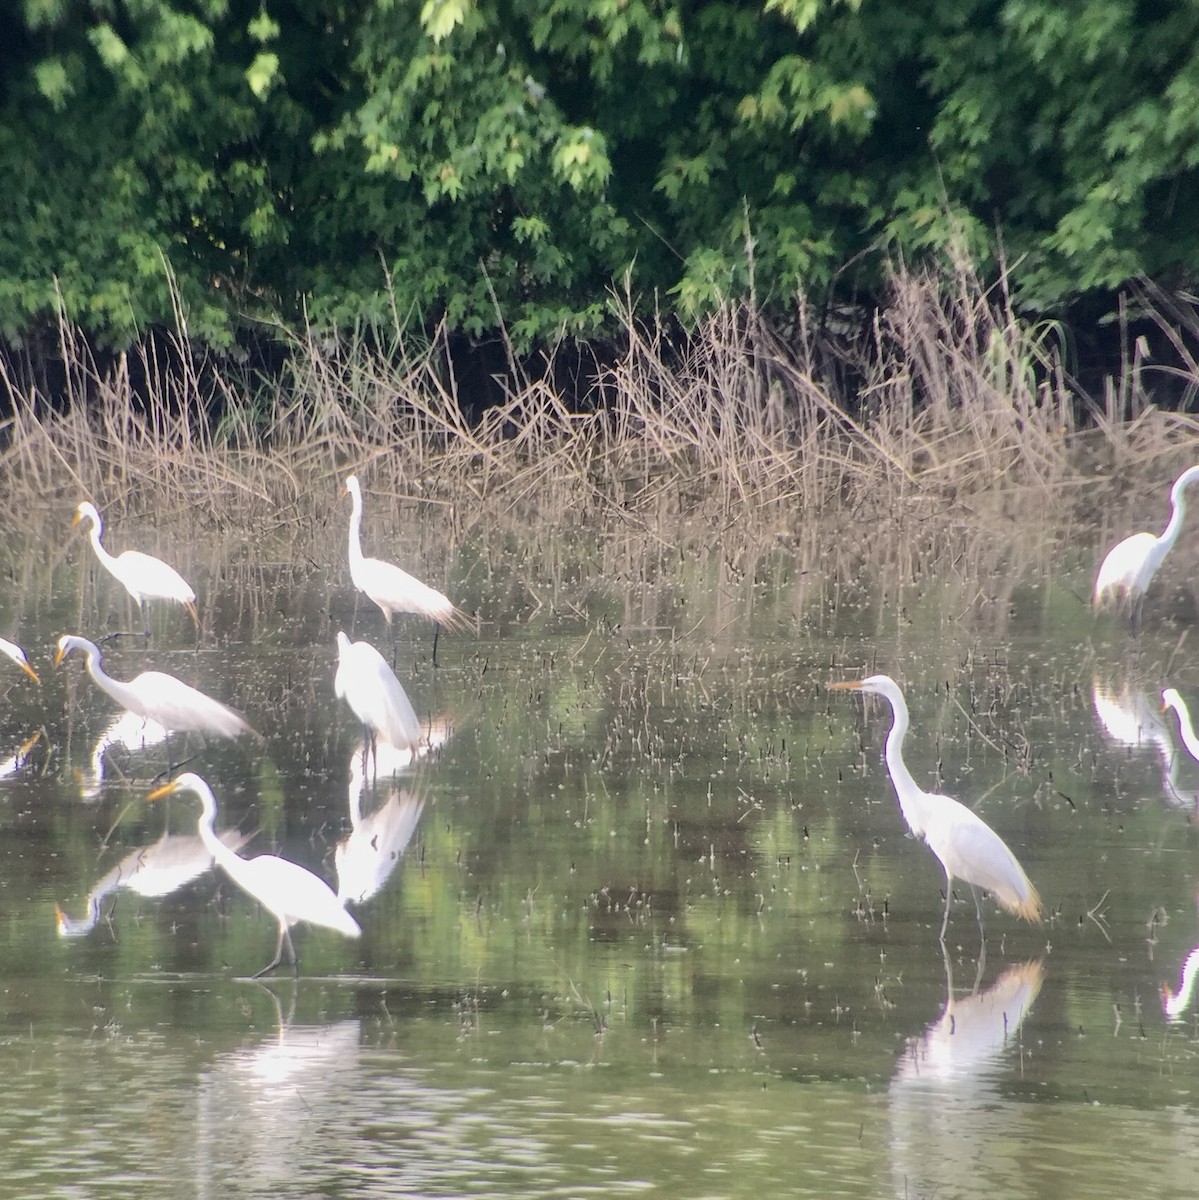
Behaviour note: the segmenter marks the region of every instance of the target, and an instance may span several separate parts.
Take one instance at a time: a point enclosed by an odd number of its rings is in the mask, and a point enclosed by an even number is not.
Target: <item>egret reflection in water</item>
[[[91,887],[85,902],[83,918],[71,918],[61,908],[57,909],[57,933],[62,938],[80,938],[90,933],[100,919],[105,900],[121,889],[128,889],[145,898],[161,898],[174,892],[201,875],[213,866],[213,856],[199,836],[164,833],[157,841],[129,852]],[[221,842],[237,852],[252,836],[230,828],[219,835]]]
[[[98,738],[93,747],[88,771],[80,773],[80,785],[81,795],[84,800],[92,800],[98,796],[104,785],[106,759],[112,751],[119,750],[132,754],[144,752],[162,744],[168,738],[168,730],[156,720],[144,718],[135,713],[126,711],[116,716]]]
[[[365,742],[359,743],[351,754],[349,768],[348,808],[351,830],[335,847],[334,858],[338,881],[337,894],[342,903],[362,904],[378,893],[396,869],[414,834],[424,808],[425,796],[410,789],[389,787],[381,803],[368,810],[369,794],[378,788],[377,779],[395,777],[410,771],[418,761],[444,745],[452,734],[452,727],[448,719],[441,717],[427,724],[425,737],[417,747],[395,747],[379,739],[376,753],[367,762]]]
[[[1106,738],[1116,746],[1133,750],[1149,749],[1156,753],[1159,762],[1165,801],[1172,806],[1199,814],[1199,788],[1185,783],[1180,776],[1183,759],[1174,736],[1162,715],[1162,704],[1147,692],[1126,681],[1116,688],[1095,676],[1092,688],[1092,701],[1097,721]]]
[[[936,1195],[968,1174],[982,1194],[1017,1194],[1011,1160],[1000,1148],[1026,1140],[1035,1129],[1036,1108],[1003,1095],[1002,1082],[1019,1071],[1016,1036],[1043,983],[1043,963],[1034,960],[1008,967],[991,986],[959,998],[954,995],[951,964],[945,956],[947,997],[941,1017],[910,1043],[897,1065],[888,1092],[892,1171],[899,1195]]]
[[[32,751],[41,738],[41,730],[34,733],[15,750],[12,755],[0,761],[0,779],[6,779],[16,774],[29,762]]]

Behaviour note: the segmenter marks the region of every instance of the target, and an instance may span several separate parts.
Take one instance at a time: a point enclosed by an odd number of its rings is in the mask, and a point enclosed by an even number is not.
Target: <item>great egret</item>
[[[146,671],[128,681],[115,680],[103,670],[100,649],[92,642],[79,636],[65,635],[59,639],[54,662],[59,666],[70,651],[81,650],[87,655],[87,670],[96,684],[121,706],[147,720],[157,722],[170,732],[186,733],[195,732],[208,736],[234,738],[244,733],[262,741],[261,737],[240,713],[171,675],[156,671]]]
[[[216,799],[207,783],[195,773],[185,773],[149,794],[148,800],[153,801],[178,791],[189,791],[200,798],[202,809],[198,822],[198,832],[212,857],[233,881],[271,913],[280,925],[275,957],[254,978],[268,973],[281,963],[285,943],[294,973],[298,973],[298,962],[290,932],[291,925],[304,922],[332,929],[349,937],[360,937],[361,929],[357,922],[346,910],[328,885],[310,871],[288,860],[269,854],[243,859],[220,840],[215,833]]]
[[[1168,688],[1162,691],[1162,711],[1172,710],[1178,715],[1181,738],[1189,754],[1199,762],[1199,742],[1194,729],[1187,705],[1178,692],[1172,688]]]
[[[894,720],[886,741],[885,756],[888,770],[904,818],[913,835],[923,839],[940,861],[946,873],[946,904],[939,938],[944,941],[952,895],[952,880],[957,878],[991,892],[1003,908],[1030,922],[1041,921],[1041,899],[1010,848],[980,817],[953,798],[924,791],[916,783],[902,758],[902,744],[909,725],[909,714],[903,694],[896,682],[886,675],[873,675],[863,680],[830,684],[830,690],[854,690],[884,697],[891,705]]]
[[[175,569],[156,557],[134,550],[127,550],[114,557],[108,553],[101,543],[102,521],[99,513],[92,503],[85,501],[78,506],[72,521],[73,527],[83,521],[90,521],[90,540],[101,565],[122,584],[139,607],[145,627],[145,637],[150,637],[149,622],[145,604],[147,600],[160,599],[182,604],[189,612],[198,633],[199,623],[195,592]]]
[[[469,615],[459,609],[443,594],[390,563],[379,559],[363,557],[360,530],[363,507],[361,491],[357,477],[352,474],[345,479],[345,492],[351,496],[352,506],[349,533],[349,565],[353,584],[381,609],[390,629],[393,614],[399,612],[417,613],[434,621],[435,631],[432,660],[435,666],[438,638],[442,626],[458,631],[471,628],[473,623]]]
[[[1185,491],[1189,485],[1199,479],[1199,465],[1187,469],[1175,480],[1170,493],[1172,508],[1170,520],[1160,536],[1144,531],[1125,538],[1109,551],[1099,570],[1094,587],[1093,604],[1098,608],[1109,602],[1117,602],[1130,616],[1137,617],[1151,581],[1179,535],[1186,510]]]
[[[31,678],[36,682],[40,683],[40,679],[30,664],[24,651],[20,646],[13,642],[0,638],[0,651],[14,662]]]
[[[337,697],[344,699],[363,725],[365,739],[374,749],[379,735],[393,748],[416,750],[420,745],[423,737],[421,724],[407,696],[391,668],[375,648],[365,641],[351,642],[345,632],[338,632],[337,639],[339,659],[334,681],[334,690]]]

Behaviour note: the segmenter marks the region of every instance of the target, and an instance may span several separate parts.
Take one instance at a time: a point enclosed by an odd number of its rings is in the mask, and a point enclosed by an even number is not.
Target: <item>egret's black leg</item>
[[[432,666],[438,667],[437,653],[438,643],[441,626],[439,622],[434,621],[434,637],[432,655]]]
[[[287,934],[286,926],[280,921],[279,934],[275,956],[270,962],[252,977],[256,979],[274,970],[281,963],[284,939]],[[292,958],[294,963],[294,949],[292,949]],[[290,939],[288,935],[288,943],[290,948]]]

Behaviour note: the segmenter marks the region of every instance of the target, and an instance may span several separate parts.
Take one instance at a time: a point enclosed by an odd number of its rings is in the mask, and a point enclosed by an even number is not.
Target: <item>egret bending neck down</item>
[[[946,873],[946,898],[940,938],[943,943],[952,899],[952,882],[956,878],[991,892],[1002,908],[1028,921],[1040,922],[1042,901],[1010,848],[979,816],[951,797],[926,792],[916,784],[902,756],[903,741],[909,726],[909,711],[900,687],[887,675],[873,675],[859,682],[832,683],[829,690],[853,690],[881,696],[892,706],[893,722],[886,741],[885,760],[904,819],[912,833],[925,841],[939,859]],[[982,930],[981,908],[977,909]]]
[[[255,977],[268,973],[280,964],[285,944],[294,973],[298,974],[298,961],[290,933],[290,925],[302,922],[323,926],[355,939],[361,935],[360,926],[325,882],[308,870],[286,859],[266,854],[244,860],[215,834],[216,799],[206,781],[192,773],[186,773],[148,795],[147,799],[153,801],[177,791],[190,791],[200,799],[202,809],[198,822],[198,833],[216,864],[238,885],[272,914],[280,926],[275,956]]]

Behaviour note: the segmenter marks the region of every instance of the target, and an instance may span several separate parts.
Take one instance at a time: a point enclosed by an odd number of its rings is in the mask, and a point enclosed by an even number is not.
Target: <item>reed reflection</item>
[[[85,901],[83,918],[72,918],[56,905],[57,931],[61,938],[80,938],[91,932],[100,920],[105,901],[121,889],[127,889],[145,898],[162,898],[178,890],[201,875],[213,866],[214,858],[199,836],[164,833],[157,841],[130,851],[91,887]],[[219,835],[220,841],[234,851],[239,850],[252,836],[230,828]],[[105,919],[111,916],[111,907]]]

